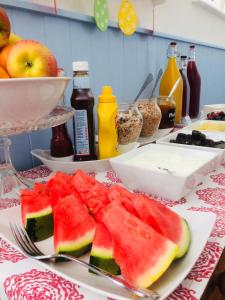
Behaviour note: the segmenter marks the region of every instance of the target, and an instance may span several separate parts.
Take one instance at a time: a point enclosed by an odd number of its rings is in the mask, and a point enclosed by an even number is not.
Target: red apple
[[[1,6],[0,9],[0,48],[7,44],[9,39],[10,33],[11,28],[10,21],[6,12]]]
[[[8,54],[7,59],[6,66],[7,64],[7,70],[11,78],[37,77],[52,77],[57,76],[57,62],[54,56],[50,50],[46,46],[41,43],[37,41],[31,40],[22,40],[13,45]]]

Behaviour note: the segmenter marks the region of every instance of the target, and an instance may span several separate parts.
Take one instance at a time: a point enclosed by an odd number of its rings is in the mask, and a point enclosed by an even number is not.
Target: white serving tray
[[[207,151],[214,152],[218,154],[216,167],[217,167],[222,163],[224,162],[225,149],[214,148],[210,147],[206,147],[191,145],[190,145],[171,143],[170,142],[171,139],[176,139],[178,133],[192,134],[191,133],[193,129],[190,127],[195,125],[191,125],[191,126],[185,128],[178,131],[172,133],[162,138],[157,140],[156,143],[161,144],[163,144],[171,146],[194,149],[198,149],[202,151]],[[219,132],[214,132],[202,131],[202,133],[206,135],[208,139],[209,138],[215,141],[225,140],[225,133]]]
[[[179,147],[167,145],[151,144],[139,148],[121,156],[110,159],[112,167],[124,184],[130,189],[143,191],[150,194],[168,199],[178,200],[186,195],[195,187],[200,183],[204,175],[216,168],[218,164],[218,153],[213,151],[202,151],[198,149]],[[151,160],[151,157],[159,155],[164,156],[160,153],[165,153],[164,157],[169,154],[169,159],[171,159],[173,163],[172,167],[169,169],[168,165],[164,160],[164,165],[160,161],[155,167],[147,166],[148,159]],[[136,165],[132,164],[131,160],[144,153],[150,157],[146,158],[146,165],[145,161],[138,163],[138,158]],[[191,166],[188,161],[187,169],[181,166],[181,162],[184,164],[187,159],[193,159],[193,156],[196,162],[198,160],[204,160],[198,167],[194,162]],[[145,153],[151,153],[151,156]],[[139,159],[141,161],[140,156]]]
[[[51,157],[50,152],[49,150],[35,149],[31,151],[31,154],[42,161],[44,165],[46,165],[51,171],[55,172],[59,171],[67,173],[73,173],[77,170],[80,169],[86,172],[103,172],[108,170],[112,168],[109,162],[109,159],[96,160],[90,161],[82,161],[80,162],[55,160]],[[133,143],[128,145],[119,146],[119,150],[121,154],[122,154],[137,148],[141,144],[137,143]]]
[[[186,219],[190,227],[192,238],[190,249],[185,257],[174,262],[165,273],[151,288],[158,292],[161,295],[160,300],[166,299],[186,277],[191,270],[204,248],[212,230],[215,222],[216,216],[212,213],[204,212],[180,211],[176,209],[177,212]],[[133,296],[128,292],[112,284],[100,277],[88,272],[88,270],[79,266],[72,262],[51,263],[47,263],[36,261],[36,263],[48,269],[62,277],[88,289],[92,292],[100,294],[113,299],[122,300],[128,300],[133,299]],[[19,249],[16,244],[9,228],[9,222],[21,223],[20,218],[20,206],[0,211],[0,229],[1,235],[14,244],[17,249]],[[44,253],[49,254],[53,252],[53,239],[50,238],[36,244]],[[82,260],[88,261],[88,255],[81,257]]]

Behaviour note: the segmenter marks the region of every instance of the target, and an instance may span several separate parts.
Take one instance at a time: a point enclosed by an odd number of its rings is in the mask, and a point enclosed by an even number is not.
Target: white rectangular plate
[[[35,149],[31,151],[31,154],[42,161],[42,163],[46,165],[51,171],[55,172],[59,171],[67,173],[74,173],[76,170],[81,169],[86,172],[95,172],[97,173],[106,171],[111,169],[111,166],[109,162],[109,159],[105,159],[88,161],[66,161],[54,159],[50,156],[50,150]],[[120,145],[118,149],[119,153],[122,154],[130,151],[139,147],[140,143],[135,142],[127,145]]]
[[[173,263],[167,271],[151,288],[159,292],[161,296],[161,300],[166,298],[170,294],[171,294],[187,275],[190,271],[203,250],[206,243],[215,223],[215,215],[211,213],[201,212],[181,211],[175,210],[186,219],[189,224],[192,236],[191,245],[189,251],[185,257]],[[124,290],[95,275],[88,272],[88,270],[72,262],[54,263],[49,263],[49,264],[37,261],[37,263],[65,278],[90,290],[96,293],[120,300],[127,300],[131,299],[131,294]],[[0,211],[0,233],[15,245],[16,244],[9,228],[9,221],[13,222],[20,223],[20,206]],[[37,243],[38,247],[46,254],[53,253],[53,239],[51,238],[44,241]],[[81,257],[88,262],[88,255]]]

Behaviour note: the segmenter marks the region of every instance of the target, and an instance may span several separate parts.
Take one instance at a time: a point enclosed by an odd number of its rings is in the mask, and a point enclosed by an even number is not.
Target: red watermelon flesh
[[[48,186],[50,193],[52,204],[53,209],[59,199],[63,198],[70,195],[74,195],[78,198],[80,198],[79,194],[75,188],[72,183],[72,179],[73,177],[71,175],[65,174],[61,172],[57,172],[48,182]]]
[[[103,223],[101,222],[96,225],[96,229],[91,251],[90,256],[90,264],[97,266],[97,267],[109,272],[112,274],[116,275],[120,274],[120,270],[113,257],[113,248],[112,239],[110,234]]]
[[[109,188],[108,197],[109,198],[111,202],[119,199],[122,203],[124,207],[125,207],[127,211],[136,216],[138,216],[133,204],[133,201],[135,198],[136,197],[134,193],[130,192],[126,189],[118,185],[114,185]]]
[[[51,200],[49,195],[49,191],[46,183],[35,183],[34,188],[35,189],[31,190],[25,189],[21,190],[21,205],[22,221],[25,226],[27,214],[36,213],[47,209],[51,210]]]
[[[41,183],[36,183],[33,190],[26,190],[28,189],[21,190],[21,208],[22,222],[28,234],[33,241],[40,241],[49,237],[53,234],[53,221],[51,204],[51,200],[47,186],[47,184]]]
[[[128,212],[122,207],[114,206],[109,208],[104,217],[103,222],[110,233],[113,241],[113,251],[114,257],[120,268],[122,274],[128,283],[132,284],[140,288],[146,288],[158,279],[167,269],[177,254],[177,246],[172,242],[157,232],[151,227],[139,219]]]
[[[109,204],[109,200],[107,195],[108,191],[108,189],[102,184],[93,178],[89,176],[82,171],[78,170],[73,177],[72,183],[74,187],[79,193],[81,197],[82,201],[88,208],[90,212],[94,217],[97,221],[101,221],[103,215],[107,205]]]
[[[152,198],[140,195],[135,197],[134,202],[134,206],[137,212],[140,219],[160,233],[172,241],[177,244],[179,251],[178,249],[177,257],[181,257],[184,256],[188,249],[190,244],[190,234],[188,226],[184,219],[182,218],[176,213],[170,209],[160,203],[156,200]]]
[[[84,171],[78,170],[72,177],[72,184],[79,193],[82,199],[89,191],[96,182],[96,180],[92,177],[83,172]]]
[[[95,231],[95,221],[89,213],[85,205],[80,202],[80,199],[73,195],[71,195],[64,198],[58,200],[55,206],[54,211],[54,241],[55,251],[58,253],[67,253],[75,256],[79,256],[85,253],[91,249],[91,243],[92,243]]]
[[[108,193],[108,189],[100,183],[96,182],[85,196],[83,199],[84,202],[87,206],[91,214],[94,216],[95,220],[100,222],[102,219],[103,215],[104,215],[107,208],[107,206],[110,202],[107,195]]]

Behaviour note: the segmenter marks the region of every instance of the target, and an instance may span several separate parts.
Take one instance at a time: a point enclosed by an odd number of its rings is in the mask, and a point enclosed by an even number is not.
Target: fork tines
[[[34,256],[43,255],[43,254],[36,246],[32,241],[28,235],[26,231],[22,226],[15,224],[10,223],[10,227],[13,235],[16,241],[21,248],[26,254],[30,256]]]

